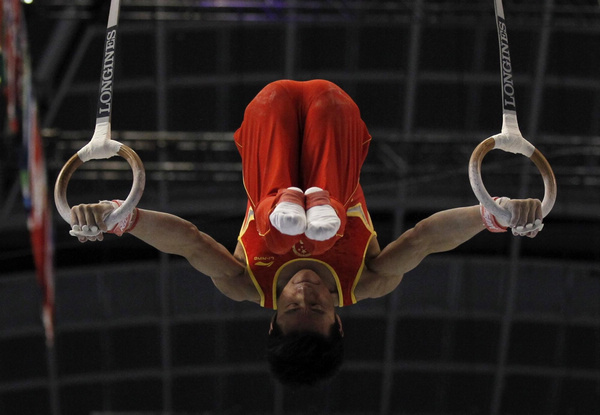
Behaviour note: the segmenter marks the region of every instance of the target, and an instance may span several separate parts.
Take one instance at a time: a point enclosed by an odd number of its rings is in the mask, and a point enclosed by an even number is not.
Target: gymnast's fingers
[[[526,236],[530,238],[534,238],[539,232],[543,226],[538,229],[536,229],[532,231],[526,232],[528,231],[518,231],[517,229],[513,228],[512,231],[513,235],[516,236]]]
[[[98,227],[96,222],[96,218],[95,209],[94,205],[85,205],[83,209],[84,210],[85,222],[81,227],[83,232],[89,232],[94,233],[98,232]]]
[[[543,217],[540,200],[535,199],[528,199],[524,200],[515,200],[514,203],[512,213],[513,215],[511,223],[513,230],[513,234],[522,236],[535,237],[537,234],[543,227],[542,221]]]
[[[84,204],[75,206],[71,210],[71,222],[72,228],[70,232],[70,235],[77,237],[80,242],[94,241],[98,240],[99,241],[103,240],[103,235],[97,223],[97,218],[102,219],[102,212],[105,210],[99,204],[89,205],[82,205]]]
[[[541,202],[536,199],[526,199],[527,208],[527,212],[526,225],[531,225],[530,228],[533,227],[538,219],[541,221],[543,217],[542,215]]]
[[[81,225],[84,220],[85,216],[83,213],[82,209],[83,205],[76,205],[78,206],[73,206],[71,209],[71,225],[74,231],[75,230],[80,230]],[[75,227],[79,228],[80,229],[75,229]]]
[[[94,236],[90,236],[84,237],[87,241],[102,241],[104,236],[105,235],[101,232]],[[82,242],[86,242],[84,241],[82,241]],[[81,242],[81,238],[80,240]]]
[[[543,220],[543,215],[542,202],[537,199],[535,199],[536,204],[535,215],[534,223],[537,225],[537,224],[541,224]]]

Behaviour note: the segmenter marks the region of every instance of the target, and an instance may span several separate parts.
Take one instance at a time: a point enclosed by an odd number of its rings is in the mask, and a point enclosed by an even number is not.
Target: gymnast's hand
[[[532,238],[536,236],[541,231],[544,226],[542,222],[543,218],[541,201],[537,199],[517,199],[513,200],[503,197],[496,200],[498,204],[510,212],[511,218],[508,223],[503,220],[496,218],[501,226],[512,228],[513,235],[518,236],[526,236]]]
[[[71,223],[72,229],[69,233],[73,236],[77,237],[80,242],[93,241],[103,241],[103,232],[109,231],[104,220],[117,206],[109,201],[103,201],[96,204],[83,204],[75,206],[71,208]]]

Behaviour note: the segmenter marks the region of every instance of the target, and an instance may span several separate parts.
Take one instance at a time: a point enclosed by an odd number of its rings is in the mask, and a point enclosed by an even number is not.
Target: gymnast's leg
[[[254,210],[258,233],[265,237],[269,248],[276,253],[287,252],[298,241],[306,226],[304,212],[304,196],[300,190],[299,173],[300,147],[301,136],[298,106],[294,91],[282,86],[282,81],[277,81],[266,86],[247,106],[241,127],[236,131],[234,138],[242,158],[242,166],[244,183],[250,204]],[[298,220],[290,226],[298,225],[298,230],[288,232],[296,235],[283,234],[271,223],[270,216],[277,224],[277,215],[272,212],[277,208],[281,211],[282,207],[286,209],[281,216],[285,219]],[[285,191],[292,187],[296,187],[298,191]]]
[[[367,154],[371,137],[360,115],[359,109],[352,99],[338,86],[330,82],[322,80],[304,82],[303,112],[304,116],[304,132],[302,142],[300,172],[303,188],[307,189],[307,215],[308,225],[306,235],[311,238],[311,216],[324,217],[324,222],[328,222],[326,210],[330,205],[333,209],[329,215],[336,214],[341,222],[338,230],[328,234],[324,238],[316,238],[316,251],[319,252],[332,246],[336,239],[326,240],[335,236],[342,237],[346,220],[346,210],[355,196],[362,197],[359,181],[360,171]],[[329,193],[330,203],[326,203],[326,198],[319,192],[320,188]],[[311,215],[312,210],[320,210],[317,215]],[[320,229],[315,229],[313,233],[318,233]]]

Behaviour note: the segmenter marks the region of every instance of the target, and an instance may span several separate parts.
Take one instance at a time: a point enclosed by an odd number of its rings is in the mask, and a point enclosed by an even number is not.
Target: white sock
[[[318,241],[325,241],[335,236],[340,227],[341,222],[332,206],[328,205],[320,205],[308,209],[306,213],[307,225],[305,233],[307,238]],[[317,187],[312,187],[305,192],[306,195],[323,190]]]
[[[307,220],[305,211],[303,207],[297,204],[289,202],[279,202],[269,217],[270,221],[273,226],[283,234],[290,235],[296,235],[303,234],[306,229],[306,224]],[[289,190],[293,190],[302,193],[301,189],[294,187],[290,187]]]

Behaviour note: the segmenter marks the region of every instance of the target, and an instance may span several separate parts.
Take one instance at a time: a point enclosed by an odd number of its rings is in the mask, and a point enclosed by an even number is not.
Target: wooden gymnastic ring
[[[484,186],[481,174],[481,167],[483,159],[488,152],[495,148],[495,141],[494,137],[489,137],[478,145],[473,152],[470,159],[468,172],[471,186],[477,198],[483,206],[497,218],[501,219],[506,222],[510,222],[511,216],[510,212],[506,209],[498,205],[489,194]],[[547,216],[552,209],[556,200],[557,190],[557,185],[555,177],[551,167],[547,160],[539,150],[535,149],[529,157],[535,164],[542,176],[545,190],[542,206],[543,217]]]
[[[117,154],[126,160],[131,167],[133,174],[133,184],[129,194],[123,204],[112,212],[105,220],[109,228],[120,222],[124,218],[136,207],[143,194],[145,183],[145,170],[142,161],[135,151],[125,145],[122,144]],[[76,153],[67,161],[61,170],[57,178],[54,190],[54,197],[56,206],[61,216],[67,223],[71,224],[71,208],[68,203],[66,196],[68,184],[73,174],[84,163]]]

